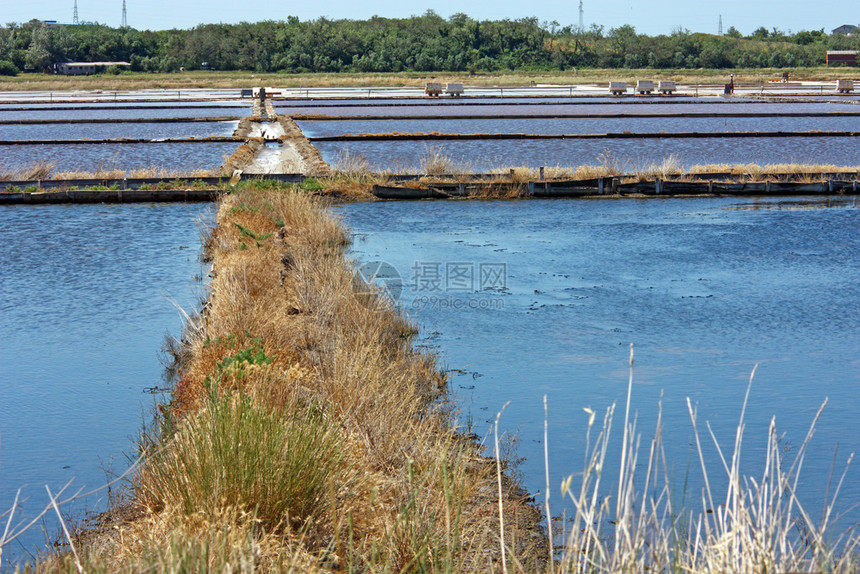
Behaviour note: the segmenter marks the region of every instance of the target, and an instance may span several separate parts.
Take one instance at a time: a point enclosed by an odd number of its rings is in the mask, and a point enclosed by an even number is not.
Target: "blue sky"
[[[318,0],[314,2],[237,2],[233,0],[194,0],[178,2],[171,0],[127,0],[128,25],[142,29],[190,28],[200,23],[271,20],[283,20],[292,15],[304,20],[320,17],[362,19],[375,15],[387,17],[405,17],[432,9],[445,18],[460,11],[476,19],[496,19],[528,17],[574,25],[578,23],[578,0],[533,0],[529,2],[435,0],[431,2],[392,0]],[[720,1],[672,0],[583,0],[585,25],[600,24],[607,29],[630,23],[640,32],[650,34],[670,33],[679,26],[695,32],[717,33],[720,15],[725,29],[732,25],[746,35],[760,26],[794,31],[824,28],[827,32],[842,24],[860,24],[860,3],[856,0],[828,0],[824,2],[801,0],[726,0]],[[71,22],[74,0],[0,0],[0,22],[21,22],[36,19]],[[122,0],[78,0],[79,19],[117,26],[121,23]]]

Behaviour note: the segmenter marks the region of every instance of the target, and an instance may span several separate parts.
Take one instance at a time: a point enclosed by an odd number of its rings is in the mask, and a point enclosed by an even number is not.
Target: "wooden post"
[[[603,195],[604,193],[604,178],[600,177],[602,178],[598,178],[598,191],[599,195]]]
[[[655,180],[655,191],[657,195],[660,195],[662,191],[662,183],[661,179],[657,178]]]
[[[530,196],[534,196],[535,188],[535,182],[533,181],[529,181],[528,184],[528,192]]]
[[[539,179],[543,180],[544,178],[545,180],[544,174],[545,174],[544,170],[544,166],[541,166],[539,169]]]

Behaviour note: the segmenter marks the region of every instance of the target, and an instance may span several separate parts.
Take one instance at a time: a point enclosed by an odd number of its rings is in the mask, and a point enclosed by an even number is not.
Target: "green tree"
[[[52,50],[51,35],[48,29],[43,25],[38,25],[32,32],[30,44],[27,50],[25,59],[26,68],[41,72],[49,70],[52,64]]]

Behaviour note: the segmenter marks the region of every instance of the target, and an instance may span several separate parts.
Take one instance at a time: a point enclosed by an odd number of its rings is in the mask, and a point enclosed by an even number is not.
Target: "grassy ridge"
[[[194,570],[287,571],[338,569],[377,572],[404,571],[494,571],[500,558],[496,466],[471,439],[455,431],[450,413],[438,401],[447,382],[431,356],[413,351],[410,341],[416,329],[355,278],[343,254],[347,239],[342,227],[307,197],[293,192],[243,190],[223,201],[207,250],[213,262],[211,293],[204,312],[189,328],[180,355],[187,357],[159,434],[142,441],[143,459],[126,510],[133,519],[116,521],[87,537],[79,550],[86,571]],[[520,500],[521,492],[505,477],[505,537],[513,554],[528,571],[541,570],[547,554],[538,511]],[[72,556],[61,559],[71,569]]]

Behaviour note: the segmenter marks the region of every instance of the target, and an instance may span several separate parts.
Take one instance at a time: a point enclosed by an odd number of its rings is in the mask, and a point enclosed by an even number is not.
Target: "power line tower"
[[[79,24],[79,18],[78,11],[77,0],[75,0],[74,4],[73,15],[73,23],[75,24]]]
[[[580,0],[579,5],[579,29],[580,33],[584,32],[584,17],[583,4],[583,0]]]
[[[127,28],[127,15],[126,4],[126,0],[123,0],[122,9],[122,20],[121,27],[125,28],[126,26]]]
[[[720,14],[719,18],[718,35],[722,36],[723,34],[723,26],[722,17]]]

